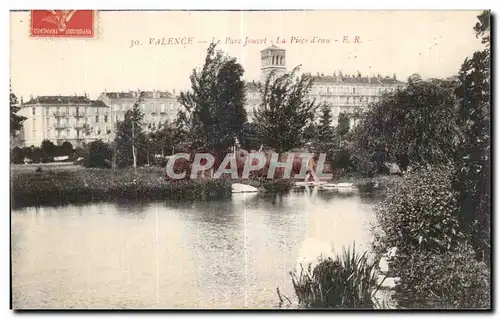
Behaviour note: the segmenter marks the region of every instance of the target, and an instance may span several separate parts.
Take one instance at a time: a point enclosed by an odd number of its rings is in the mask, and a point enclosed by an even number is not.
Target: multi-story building
[[[174,93],[157,91],[145,91],[142,96],[142,101],[140,105],[142,111],[144,115],[143,129],[147,131],[153,131],[159,128],[166,122],[172,122],[175,118],[180,107],[179,99],[175,95],[175,90]],[[140,91],[131,91],[127,92],[105,92],[101,94],[97,100],[109,106],[109,115],[111,120],[112,132],[110,138],[114,140],[115,134],[115,128],[117,123],[124,120],[125,114],[128,110],[132,109],[133,105],[138,101]]]
[[[333,121],[333,125],[337,125],[339,114],[344,112],[349,113],[355,110],[365,107],[372,102],[378,101],[383,93],[393,91],[406,84],[397,80],[395,76],[391,77],[374,76],[350,75],[344,75],[340,71],[331,75],[318,74],[313,76],[314,82],[309,95],[311,99],[315,99],[319,103],[326,103],[331,106]],[[283,75],[286,71],[286,51],[273,45],[261,51],[261,83],[263,83],[269,74],[274,71],[276,76]],[[258,90],[258,86],[254,83],[247,83],[247,113],[251,121],[254,108],[258,106],[260,102],[260,96]],[[351,119],[351,126],[355,124],[355,120]]]
[[[65,141],[69,141],[76,146],[99,139],[106,141],[112,141],[115,137],[116,124],[124,119],[126,111],[130,110],[139,99],[139,91],[127,92],[104,92],[93,102],[86,96],[40,96],[22,104],[19,114],[27,118],[20,136],[25,146],[40,145],[43,140],[47,139],[59,144]],[[393,91],[406,84],[393,77],[352,75],[345,75],[340,71],[330,75],[318,74],[313,76],[314,82],[309,97],[319,103],[326,103],[331,106],[333,125],[337,125],[339,114],[361,109],[370,103],[378,101],[383,93]],[[144,131],[155,131],[167,121],[172,123],[181,107],[175,92],[148,91],[143,93],[143,98],[140,106],[144,116]],[[274,45],[260,51],[261,65],[261,82],[262,84],[273,71],[275,77],[285,74],[286,70],[286,51]],[[247,96],[246,108],[249,120],[253,120],[253,111],[261,102],[257,82],[246,82]],[[351,118],[351,126],[355,124],[355,120]]]
[[[22,108],[18,113],[26,118],[23,124],[23,128],[20,135],[25,146],[38,146],[46,139],[58,144],[68,140],[74,147],[99,139],[108,141],[111,131],[111,125],[108,112],[108,107],[100,101],[92,101],[86,96],[78,96],[39,96],[31,99],[25,103],[21,102]]]

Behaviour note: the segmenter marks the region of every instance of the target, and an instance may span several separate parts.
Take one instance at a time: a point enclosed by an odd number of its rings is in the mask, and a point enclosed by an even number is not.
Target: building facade
[[[158,91],[145,91],[142,96],[142,101],[140,105],[141,110],[144,115],[143,129],[146,131],[154,131],[160,128],[166,122],[170,123],[174,121],[181,106],[176,95],[174,90],[173,93]],[[110,137],[112,141],[115,137],[115,128],[117,123],[124,120],[126,112],[131,109],[138,100],[140,91],[130,91],[128,92],[105,92],[100,95],[97,100],[108,106],[109,115],[111,120],[111,124],[113,128]]]
[[[99,101],[92,101],[86,96],[78,96],[40,96],[31,99],[27,102],[22,104],[21,110],[18,113],[26,118],[23,124],[23,128],[20,133],[20,137],[24,146],[39,146],[46,139],[51,141],[56,144],[61,144],[65,141],[69,142],[75,147],[100,139],[108,141],[111,131],[111,125],[107,106]]]
[[[126,92],[103,92],[94,102],[86,96],[42,96],[30,99],[27,103],[21,103],[22,107],[19,114],[27,118],[20,133],[20,140],[24,146],[39,146],[44,139],[50,140],[57,144],[68,141],[75,147],[99,139],[109,142],[114,140],[116,124],[124,120],[125,114],[138,100],[140,91],[130,91]],[[340,70],[330,75],[318,74],[313,76],[314,82],[308,97],[319,103],[327,103],[330,107],[334,126],[338,125],[338,118],[341,113],[350,113],[356,110],[361,110],[370,103],[378,101],[385,92],[391,92],[406,85],[395,77],[381,76],[344,75]],[[140,106],[144,116],[143,130],[148,131],[154,131],[162,127],[165,122],[173,122],[182,106],[174,92],[156,91],[143,91],[143,98]],[[260,51],[261,67],[260,80],[263,84],[271,73],[276,77],[284,75],[287,71],[286,64],[286,50],[273,45]],[[246,109],[249,121],[253,120],[255,110],[261,102],[258,82],[247,82]],[[355,125],[355,119],[350,119],[350,126]]]
[[[406,85],[405,83],[397,80],[395,76],[391,77],[378,75],[374,76],[350,75],[345,75],[340,70],[330,75],[319,74],[312,76],[314,80],[309,97],[319,103],[326,103],[331,106],[332,121],[334,126],[338,125],[338,120],[340,113],[351,113],[356,110],[359,110],[365,107],[370,103],[378,101],[384,92],[391,92]],[[264,83],[268,75],[274,71],[275,76],[280,76],[286,73],[286,51],[273,45],[261,51],[261,83]],[[247,113],[251,122],[254,110],[260,103],[260,95],[258,91],[258,84],[251,82],[247,84]],[[350,126],[355,125],[355,119],[350,119]]]

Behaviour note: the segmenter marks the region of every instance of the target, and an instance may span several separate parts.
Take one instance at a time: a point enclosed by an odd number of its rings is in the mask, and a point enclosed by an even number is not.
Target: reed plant
[[[306,269],[301,265],[300,271],[289,272],[292,278],[292,282],[301,308],[359,308],[372,309],[376,307],[373,297],[380,287],[382,283],[376,284],[377,274],[374,261],[370,261],[366,252],[362,254],[357,253],[354,244],[352,248],[343,249],[342,253],[333,258],[329,257],[325,259],[321,258],[319,263],[313,268],[310,263]]]

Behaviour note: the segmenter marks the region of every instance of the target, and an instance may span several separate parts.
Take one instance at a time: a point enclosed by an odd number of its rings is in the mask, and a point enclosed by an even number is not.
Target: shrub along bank
[[[219,180],[199,180],[167,181],[164,174],[164,170],[153,168],[139,168],[135,174],[133,169],[112,170],[100,169],[89,169],[69,171],[47,171],[35,172],[31,171],[13,172],[11,180],[11,203],[14,208],[39,205],[51,205],[112,200],[121,198],[143,200],[161,200],[166,199],[189,200],[199,199],[203,200],[227,198],[231,196],[231,185],[229,181]]]
[[[490,308],[490,285],[489,270],[486,263],[475,258],[473,249],[469,244],[475,235],[468,232],[469,225],[464,225],[461,218],[457,192],[452,188],[452,179],[453,169],[449,167],[421,168],[404,177],[404,181],[389,191],[385,201],[380,204],[376,213],[378,225],[375,234],[374,249],[381,254],[393,247],[397,247],[397,254],[389,269],[393,275],[401,278],[396,290],[401,306],[414,307],[467,308]]]

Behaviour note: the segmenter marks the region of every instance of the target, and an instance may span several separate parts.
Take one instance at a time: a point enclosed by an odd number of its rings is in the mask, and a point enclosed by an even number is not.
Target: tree
[[[371,151],[384,150],[388,159],[393,161],[403,156],[408,157],[410,163],[419,164],[443,164],[452,162],[459,131],[455,121],[455,114],[456,98],[451,90],[429,82],[422,81],[410,83],[406,88],[383,95],[379,102],[371,105],[361,116],[361,124],[357,125],[352,133],[358,148]]]
[[[339,143],[337,136],[336,131],[332,124],[333,121],[331,113],[331,106],[325,103],[320,106],[320,117],[318,123],[310,126],[306,130],[307,139],[311,142],[314,152],[326,153],[329,160],[332,160],[333,151],[339,147]]]
[[[459,193],[459,201],[463,225],[471,235],[472,244],[479,259],[489,260],[490,252],[491,197],[490,180],[491,170],[490,166],[491,156],[490,141],[491,133],[490,74],[490,51],[489,46],[490,14],[487,10],[477,17],[479,21],[474,28],[478,37],[482,36],[482,43],[486,44],[485,50],[474,53],[472,57],[465,60],[459,72],[459,85],[456,90],[456,94],[459,100],[458,115],[458,123],[462,131],[456,155],[455,188]]]
[[[169,154],[173,154],[175,147],[179,145],[182,141],[183,132],[179,132],[175,124],[171,124],[166,121],[160,129],[155,132],[150,133],[149,136],[151,143],[151,150],[157,154],[163,154],[161,155]]]
[[[10,132],[13,137],[16,133],[16,132],[21,130],[23,125],[23,123],[26,119],[27,118],[16,114],[20,109],[20,107],[16,104],[18,104],[18,100],[15,94],[10,90]]]
[[[337,131],[340,136],[343,136],[349,132],[350,128],[349,120],[349,116],[347,113],[343,112],[342,111],[339,115],[338,122]]]
[[[181,93],[179,101],[187,110],[179,114],[179,118],[183,123],[183,127],[188,134],[190,139],[193,143],[202,145],[212,152],[224,151],[234,143],[234,139],[241,134],[242,127],[248,118],[244,107],[246,99],[245,86],[243,79],[244,69],[235,59],[224,55],[222,51],[216,51],[216,44],[211,44],[208,48],[204,66],[201,70],[194,69],[190,78],[191,82],[191,91]]]
[[[57,146],[51,141],[46,139],[42,141],[41,146],[41,151],[44,153],[44,157],[52,157],[58,155],[56,154]]]
[[[300,66],[296,66],[291,72],[275,78],[275,72],[271,72],[264,84],[259,86],[261,98],[261,103],[256,109],[254,114],[258,132],[261,140],[265,146],[274,150],[280,153],[285,152],[303,145],[306,139],[307,128],[313,123],[316,111],[318,106],[314,100],[310,102],[308,94],[313,84],[313,78],[308,74],[302,74],[299,78],[295,78]]]
[[[88,148],[88,155],[84,163],[85,167],[106,168],[110,168],[111,165],[112,151],[108,144],[104,143],[100,138],[99,140],[89,143]]]
[[[22,164],[24,161],[24,157],[25,155],[22,149],[16,146],[11,151],[11,163],[16,164]]]
[[[71,143],[67,141],[65,141],[60,145],[59,150],[59,155],[64,156],[71,156],[73,153],[74,152],[73,147]]]
[[[261,147],[261,142],[259,136],[256,123],[252,122],[253,123],[245,123],[242,130],[242,133],[239,140],[240,144],[243,149],[250,150],[257,150]]]
[[[145,161],[143,157],[138,159],[138,155],[137,148],[144,146],[146,139],[142,126],[144,114],[140,111],[140,106],[143,100],[143,92],[141,92],[139,97],[131,109],[126,112],[123,121],[118,122],[116,129],[115,147],[116,149],[116,163],[118,167],[137,166],[138,162],[144,163]]]

